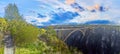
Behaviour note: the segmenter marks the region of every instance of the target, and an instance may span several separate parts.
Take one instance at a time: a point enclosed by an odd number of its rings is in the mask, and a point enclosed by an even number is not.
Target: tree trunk
[[[6,32],[4,38],[4,46],[5,44],[4,49],[4,54],[14,54],[14,48],[13,39],[10,33],[11,32]]]

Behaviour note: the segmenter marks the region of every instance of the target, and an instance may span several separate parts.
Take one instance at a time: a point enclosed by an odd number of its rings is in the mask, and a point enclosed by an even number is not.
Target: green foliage
[[[56,36],[57,35],[56,32],[52,26],[48,26],[50,27],[47,27],[46,32],[48,36]]]
[[[49,48],[45,43],[46,42],[38,41],[37,42],[28,44],[25,44],[27,45],[23,47],[25,48],[20,47],[22,48],[16,48],[16,54],[43,54],[47,52],[44,52],[50,49]],[[22,52],[23,53],[21,53],[21,52]]]
[[[69,49],[65,43],[61,40],[58,38],[57,37],[56,33],[53,27],[51,26],[47,28],[46,27],[46,32],[42,34],[39,38],[39,40],[45,42],[47,46],[51,47],[49,48],[50,49],[46,51],[46,54],[82,54],[82,53],[78,51],[73,48],[75,50],[69,50]]]
[[[0,32],[5,32],[6,30],[8,25],[5,19],[4,18],[0,18]]]
[[[44,29],[39,29],[40,34],[39,32],[40,35],[45,33],[47,31]]]
[[[45,30],[47,31],[39,37],[40,41],[42,41],[46,43],[48,47],[49,45],[50,49],[46,52],[50,53],[51,52],[53,54],[59,53],[63,54],[67,54],[65,53],[69,54],[70,51],[69,50],[67,46],[64,42],[57,38],[56,33],[53,28],[54,27],[49,27]]]
[[[17,6],[14,4],[10,4],[6,7],[5,12],[5,18],[7,19],[8,23],[8,27],[7,31],[11,31],[10,32],[14,40],[14,44],[18,46],[19,44],[19,46],[22,45],[29,43],[31,43],[35,41],[36,40],[39,33],[39,29],[35,27],[30,24],[27,23],[23,20],[22,19],[21,15],[19,14]]]
[[[3,54],[4,52],[4,48],[2,47],[0,47],[0,54]]]
[[[19,21],[13,20],[14,21],[10,21],[9,24],[9,31],[10,31],[12,36],[13,36],[15,46],[16,45],[20,45],[18,46],[23,45],[29,43],[31,43],[35,41],[35,39],[36,41],[39,34],[39,29],[37,27],[30,25],[32,24],[27,24],[27,23],[23,21]]]
[[[16,19],[17,20],[21,20],[22,18],[22,16],[20,15],[17,7],[16,4],[8,4],[8,5],[5,9],[5,16],[4,16],[8,21]]]
[[[4,18],[0,18],[0,48],[1,46],[4,34],[4,32],[6,32],[8,24],[7,23],[5,19]]]
[[[3,31],[4,32],[10,31],[11,34],[9,35],[12,35],[14,41],[14,45],[16,45],[15,48],[16,46],[15,53],[18,54],[73,54],[75,53],[71,53],[71,52],[68,48],[66,44],[64,42],[57,38],[56,32],[55,32],[53,27],[51,26],[46,29],[40,29],[32,25],[27,23],[23,20],[22,19],[21,15],[19,14],[17,6],[14,4],[10,4],[6,7],[5,12],[5,16],[6,20],[4,19],[0,19],[0,37],[1,39],[3,35]],[[0,54],[3,54],[3,50],[5,49],[1,48],[0,49]],[[38,36],[40,36],[39,39],[38,41]],[[7,19],[7,23],[6,21]]]
[[[3,34],[4,33],[0,32],[0,48],[2,45]]]

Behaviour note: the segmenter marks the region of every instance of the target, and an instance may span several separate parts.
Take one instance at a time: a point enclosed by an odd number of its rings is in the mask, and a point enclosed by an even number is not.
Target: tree
[[[47,29],[46,33],[49,35],[47,36],[57,36],[56,31],[55,32],[54,27],[50,26],[48,27],[47,27],[46,31]]]
[[[1,44],[3,39],[3,35],[5,34],[3,34],[6,30],[8,25],[5,19],[4,18],[0,18],[0,46]]]
[[[5,18],[7,21],[8,22],[7,31],[6,31],[4,36],[6,36],[6,38],[4,38],[6,43],[5,46],[6,48],[4,49],[9,48],[14,48],[15,50],[14,46],[23,46],[25,44],[33,42],[36,40],[39,33],[39,29],[34,26],[30,24],[29,24],[23,20],[21,19],[23,19],[19,13],[18,10],[17,6],[14,4],[8,4],[8,5],[5,9]],[[10,54],[15,54],[13,53],[13,49],[11,49],[12,51]]]
[[[32,43],[36,40],[37,40],[37,38],[39,34],[39,29],[36,27],[23,21],[18,21],[14,20],[14,21],[9,22],[9,31],[10,31],[12,36],[14,39],[14,44],[17,46],[21,46],[25,44]]]
[[[5,32],[7,29],[8,24],[7,23],[5,19],[4,18],[0,18],[0,32]]]
[[[68,52],[69,52],[67,45],[62,41],[58,38],[57,39],[57,35],[54,29],[54,27],[50,26],[48,28],[47,26],[45,33],[43,33],[43,34],[39,36],[39,40],[44,42],[48,45],[46,46],[50,46],[49,50],[47,51],[46,52],[46,53],[51,54],[57,54],[55,53],[60,54],[58,53],[64,54],[68,53],[69,54]]]
[[[16,4],[8,4],[8,5],[5,9],[5,16],[4,16],[8,21],[16,19],[18,20],[22,19],[22,16],[20,15],[17,7]]]
[[[14,4],[8,4],[8,5],[5,10],[5,17],[8,22],[9,26],[8,27],[8,31],[10,31],[10,33],[12,36],[14,41],[14,45],[21,45],[27,43],[34,42],[32,41],[36,40],[37,36],[39,33],[39,29],[36,27],[30,24],[29,24],[23,20],[21,19],[23,19],[19,13],[17,6]]]

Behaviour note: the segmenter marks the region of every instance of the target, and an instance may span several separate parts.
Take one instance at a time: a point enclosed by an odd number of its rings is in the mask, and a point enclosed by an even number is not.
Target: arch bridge
[[[75,47],[83,52],[83,54],[119,54],[120,52],[120,27],[118,26],[103,26],[99,25],[101,26],[97,26],[89,27],[91,26],[81,27],[68,27],[58,28],[54,30],[57,32],[58,39],[59,38],[64,41],[67,45],[71,47],[71,46],[74,47]]]
[[[93,27],[86,27],[82,28],[84,27],[80,28],[82,27],[76,27],[78,28],[74,27],[62,28],[64,27],[57,29],[53,29],[56,31],[57,35],[57,37],[64,41],[66,41],[67,38],[73,33],[77,31],[80,31],[83,36],[85,36],[85,34],[86,30],[95,28]]]

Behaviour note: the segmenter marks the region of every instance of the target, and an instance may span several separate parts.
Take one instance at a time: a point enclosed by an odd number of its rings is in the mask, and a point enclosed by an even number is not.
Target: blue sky
[[[3,17],[4,15],[4,8],[10,3],[14,3],[18,6],[20,14],[23,15],[25,20],[29,23],[39,26],[53,25],[62,24],[76,23],[81,24],[114,24],[119,25],[120,23],[120,0],[0,0],[0,16]]]

